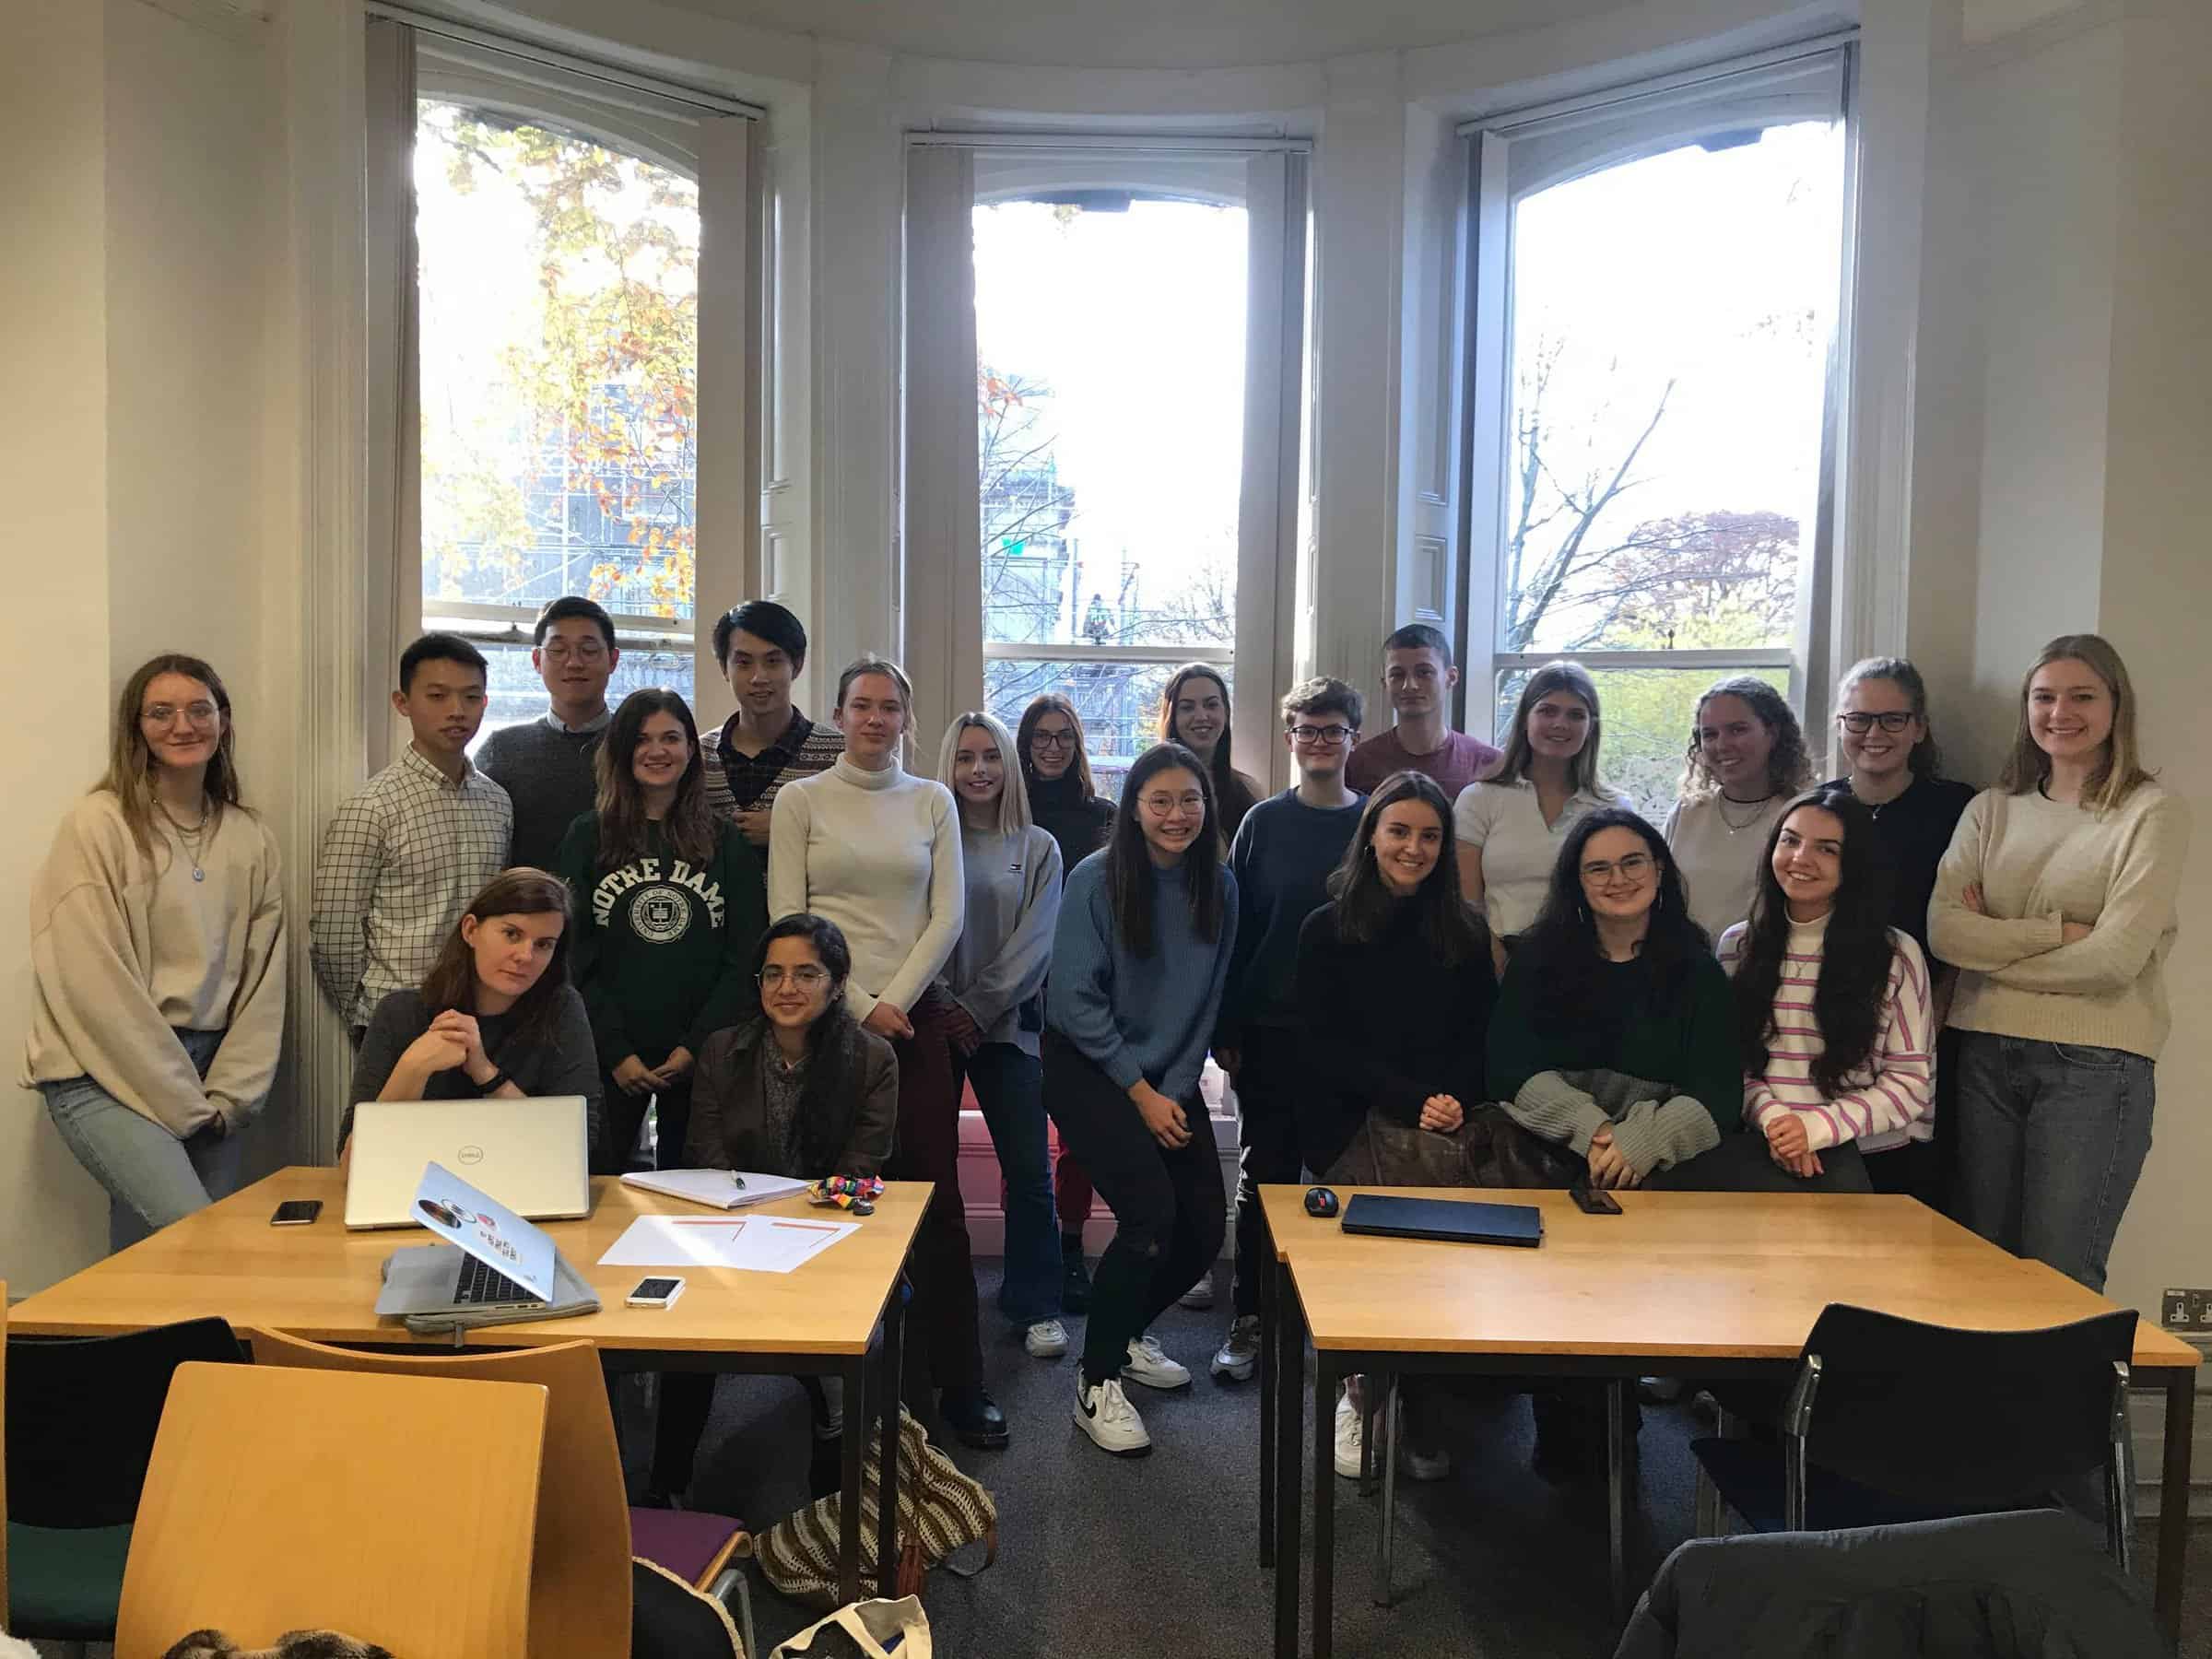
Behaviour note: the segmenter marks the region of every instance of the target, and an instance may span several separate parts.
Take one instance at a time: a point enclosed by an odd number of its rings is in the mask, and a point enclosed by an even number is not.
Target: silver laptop
[[[448,1242],[395,1250],[388,1260],[375,1312],[381,1316],[399,1316],[418,1335],[575,1315],[599,1311],[599,1297],[566,1260],[548,1235],[505,1208],[495,1198],[433,1162],[425,1168],[414,1194],[414,1207],[429,1231]]]
[[[424,1101],[372,1101],[357,1104],[349,1159],[345,1224],[353,1230],[418,1225],[413,1205],[427,1165],[436,1163],[455,1171],[519,1216],[538,1220],[584,1218],[590,1211],[586,1101],[582,1096]]]

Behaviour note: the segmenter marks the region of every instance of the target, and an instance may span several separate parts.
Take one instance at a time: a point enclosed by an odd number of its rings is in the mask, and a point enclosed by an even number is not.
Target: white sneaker
[[[1449,1451],[1441,1447],[1431,1452],[1420,1452],[1401,1439],[1399,1460],[1401,1468],[1409,1478],[1417,1482],[1432,1482],[1445,1479],[1451,1472],[1452,1462]]]
[[[1364,1421],[1361,1411],[1348,1394],[1340,1394],[1335,1409],[1335,1420],[1334,1467],[1339,1477],[1356,1479],[1361,1475]]]
[[[1064,1324],[1059,1319],[1048,1319],[1030,1324],[1025,1334],[1024,1344],[1029,1355],[1041,1359],[1054,1359],[1065,1355],[1068,1351],[1069,1338]]]
[[[1076,1421],[1100,1448],[1114,1455],[1134,1456],[1148,1453],[1152,1443],[1136,1409],[1130,1404],[1118,1380],[1110,1379],[1094,1386],[1086,1382],[1078,1374],[1075,1415]]]
[[[1192,1382],[1192,1373],[1187,1368],[1167,1357],[1155,1338],[1147,1335],[1130,1341],[1127,1349],[1127,1359],[1122,1370],[1123,1378],[1152,1388],[1165,1390],[1187,1386]]]
[[[1210,1369],[1213,1376],[1242,1381],[1250,1378],[1256,1365],[1260,1337],[1259,1321],[1257,1315],[1243,1315],[1234,1319],[1224,1343],[1212,1359]]]
[[[1213,1307],[1216,1298],[1213,1272],[1209,1269],[1187,1290],[1178,1299],[1182,1306],[1194,1309],[1207,1309]]]

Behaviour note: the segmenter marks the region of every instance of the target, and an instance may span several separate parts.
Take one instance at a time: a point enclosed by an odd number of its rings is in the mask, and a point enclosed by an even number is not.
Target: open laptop
[[[345,1226],[357,1230],[419,1225],[422,1218],[414,1209],[416,1192],[426,1165],[435,1162],[457,1171],[515,1214],[534,1219],[581,1218],[590,1214],[586,1101],[580,1096],[420,1101],[371,1101],[356,1104],[348,1165]]]
[[[411,1324],[448,1318],[465,1325],[554,1317],[597,1309],[597,1295],[562,1257],[550,1236],[433,1161],[420,1173],[411,1205],[418,1221],[446,1242],[396,1250],[389,1259],[375,1311],[380,1316],[406,1317]]]
[[[1542,1213],[1536,1206],[1370,1194],[1354,1194],[1344,1211],[1341,1227],[1347,1233],[1532,1247],[1540,1245],[1544,1234]]]

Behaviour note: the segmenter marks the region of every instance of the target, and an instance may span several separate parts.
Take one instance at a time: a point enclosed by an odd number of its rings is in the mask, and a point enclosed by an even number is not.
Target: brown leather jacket
[[[707,1041],[695,1066],[686,1158],[693,1167],[746,1170],[813,1181],[833,1175],[877,1176],[893,1150],[897,1122],[899,1066],[891,1043],[841,1013],[821,1041],[841,1045],[838,1059],[849,1088],[828,1108],[842,1117],[841,1132],[830,1137],[842,1147],[833,1169],[782,1168],[791,1159],[782,1148],[767,1146],[761,1074],[774,1045],[765,1020],[754,1019],[715,1032]],[[826,1051],[816,1057],[818,1065],[830,1057]]]

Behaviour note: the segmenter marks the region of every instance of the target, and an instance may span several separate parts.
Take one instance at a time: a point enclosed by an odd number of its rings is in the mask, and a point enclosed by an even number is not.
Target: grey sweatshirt
[[[1051,959],[1060,905],[1062,860],[1053,836],[1037,825],[1009,834],[961,828],[965,891],[964,929],[938,980],[941,986],[982,1028],[985,1041],[1010,1043],[1034,1057],[1040,1052],[1041,1008],[1024,1030],[1020,1007],[1041,993]]]

